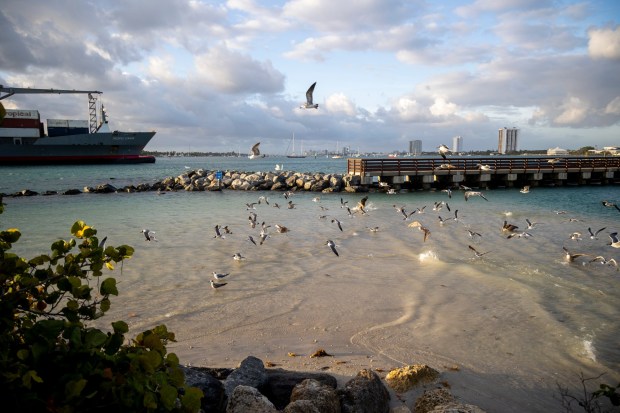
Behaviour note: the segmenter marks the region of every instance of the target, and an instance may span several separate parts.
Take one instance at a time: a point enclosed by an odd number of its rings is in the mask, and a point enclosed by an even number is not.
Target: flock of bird
[[[480,251],[478,245],[483,238],[481,231],[473,229],[461,221],[458,209],[452,210],[448,202],[453,202],[455,191],[462,191],[464,202],[478,196],[482,201],[491,202],[483,193],[464,186],[439,191],[448,195],[447,199],[434,202],[431,213],[424,206],[408,210],[407,206],[394,204],[392,206],[402,221],[407,221],[407,227],[419,231],[423,234],[421,241],[426,243],[431,236],[431,227],[421,221],[429,222],[428,216],[435,213],[439,228],[454,223],[462,225],[462,231],[468,234],[470,241],[468,249],[473,255],[472,259],[481,259],[493,250]],[[312,197],[312,202],[318,205],[320,211],[319,220],[326,220],[333,224],[336,234],[344,232],[348,223],[343,221],[348,218],[360,218],[375,214],[378,208],[369,206],[369,196],[365,195],[352,207],[341,195],[339,203],[334,203],[331,195],[332,205],[321,201],[321,196]],[[257,208],[282,208],[277,202],[271,202],[267,196],[260,196],[256,202],[245,203],[249,231],[258,231],[258,234],[248,233],[245,239],[255,247],[259,247],[265,244],[271,236],[271,229],[280,235],[291,231],[288,227],[279,223],[269,224],[258,219]],[[507,239],[531,238],[538,228],[545,228],[544,224],[525,218],[527,226],[522,229],[505,219],[498,232]],[[618,267],[616,258],[573,251],[564,242],[562,246],[565,259],[568,263],[580,262],[584,265],[597,262],[601,264]],[[290,191],[282,192],[287,210],[296,210],[298,205],[304,208],[317,208],[306,203],[307,196],[297,204],[291,199],[297,193]],[[213,239],[224,239],[233,233],[229,225],[215,224]],[[212,288],[217,289],[229,284],[221,280],[230,274],[213,271],[213,278],[210,282]],[[381,226],[369,225],[365,219],[357,219],[354,225],[357,230],[364,228],[373,234],[381,231]],[[337,244],[330,236],[322,243],[337,257],[341,257]],[[587,237],[591,240],[597,240],[607,228],[605,227],[594,230],[588,226]],[[606,245],[614,248],[620,248],[620,242],[617,232],[608,232],[610,242]],[[155,232],[148,229],[142,229],[146,241],[156,242]],[[575,231],[566,238],[567,242],[584,240],[581,232]],[[601,201],[604,208],[614,208],[620,212],[620,208],[615,202]],[[236,261],[242,261],[247,258],[238,252],[231,257]],[[563,222],[578,223],[582,221],[577,218],[568,218]],[[567,211],[554,211],[559,215],[566,215]],[[528,189],[519,191],[524,194],[530,193]],[[447,211],[450,215],[446,218],[442,211]],[[453,226],[450,230],[454,235],[456,230]],[[379,193],[375,196],[386,196]]]

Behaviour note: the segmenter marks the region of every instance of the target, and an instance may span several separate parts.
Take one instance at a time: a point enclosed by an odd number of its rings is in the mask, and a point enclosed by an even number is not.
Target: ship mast
[[[7,98],[15,94],[88,94],[89,100],[90,130],[92,134],[98,129],[97,120],[97,112],[96,110],[97,96],[103,93],[100,91],[79,90],[51,89],[23,88],[7,87],[0,85],[0,100]]]

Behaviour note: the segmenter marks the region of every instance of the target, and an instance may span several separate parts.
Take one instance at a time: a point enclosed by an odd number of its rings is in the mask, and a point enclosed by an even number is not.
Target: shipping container
[[[68,127],[71,128],[89,128],[89,121],[87,120],[68,120]]]
[[[89,129],[87,128],[79,128],[75,127],[77,128],[68,128],[68,135],[89,134]]]
[[[40,137],[40,132],[38,128],[0,128],[0,137],[26,137],[24,138]]]
[[[47,119],[47,124],[48,128],[53,127],[61,127],[68,128],[69,125],[68,124],[69,121],[65,119]]]
[[[38,119],[14,118],[4,118],[0,123],[0,127],[5,128],[38,128],[40,123]]]
[[[40,116],[38,110],[28,110],[10,109],[6,109],[5,118],[10,119],[40,119]]]
[[[68,135],[69,128],[65,127],[50,127],[48,124],[47,133],[48,137],[63,136]]]

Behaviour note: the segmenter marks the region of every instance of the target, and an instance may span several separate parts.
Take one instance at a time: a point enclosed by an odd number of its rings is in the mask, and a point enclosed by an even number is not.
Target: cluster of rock
[[[203,391],[202,408],[203,412],[228,413],[274,413],[280,411],[288,413],[370,413],[410,412],[423,413],[429,412],[438,413],[442,412],[485,413],[476,406],[457,403],[454,397],[444,388],[429,390],[417,399],[412,409],[403,404],[396,409],[390,408],[390,392],[376,372],[366,369],[361,371],[341,388],[338,387],[336,378],[326,373],[300,372],[288,371],[281,369],[266,369],[260,359],[250,356],[241,362],[236,369],[214,369],[191,367],[185,367],[186,383]],[[405,392],[418,385],[431,383],[438,378],[439,373],[427,366],[418,365],[394,370],[386,376],[387,385],[396,392]]]
[[[86,187],[82,190],[72,189],[62,192],[63,195],[75,195],[83,192],[90,193],[109,193],[122,192],[173,191],[183,190],[188,191],[219,191],[225,189],[253,191],[259,190],[286,191],[337,192],[361,192],[369,190],[360,185],[360,176],[348,174],[303,173],[288,171],[276,172],[248,172],[230,171],[220,172],[222,177],[218,180],[218,171],[199,169],[184,173],[175,177],[167,177],[160,181],[151,184],[145,183],[118,188],[108,183],[90,187]],[[3,194],[9,196],[29,196],[38,195],[40,193],[26,189],[13,194]],[[41,195],[54,195],[59,193],[55,191],[47,191]]]

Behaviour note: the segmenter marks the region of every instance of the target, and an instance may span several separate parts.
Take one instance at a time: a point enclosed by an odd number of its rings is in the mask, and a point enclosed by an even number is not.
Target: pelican
[[[318,109],[319,104],[313,104],[313,92],[316,85],[315,81],[309,88],[306,93],[306,103],[302,104],[299,108],[306,109],[312,109],[310,108]]]

